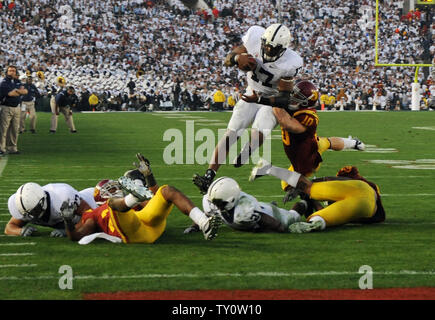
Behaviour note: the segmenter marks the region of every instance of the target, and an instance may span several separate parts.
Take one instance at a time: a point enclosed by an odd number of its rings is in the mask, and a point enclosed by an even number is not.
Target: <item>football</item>
[[[257,63],[256,59],[251,55],[247,53],[243,53],[239,55],[237,59],[238,68],[244,71],[252,71],[256,69]]]

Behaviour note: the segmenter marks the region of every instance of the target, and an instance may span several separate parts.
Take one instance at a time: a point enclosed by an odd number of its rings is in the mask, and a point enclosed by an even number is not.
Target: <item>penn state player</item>
[[[6,226],[4,231],[6,235],[21,236],[25,237],[35,235],[37,229],[30,224],[50,227],[54,229],[49,236],[54,237],[62,237],[66,236],[63,219],[60,214],[60,210],[63,202],[73,203],[76,205],[77,223],[80,219],[80,215],[85,211],[89,209],[94,209],[98,206],[93,199],[93,195],[85,190],[79,192],[69,185],[64,183],[54,183],[41,186],[38,183],[28,182],[19,187],[16,193],[10,196],[8,200],[8,208],[11,215],[12,216]]]
[[[307,207],[306,201],[300,201],[290,210],[282,209],[271,203],[260,202],[253,196],[242,191],[236,181],[229,177],[220,177],[211,184],[206,195],[203,196],[203,210],[206,215],[211,216],[218,215],[230,228],[241,231],[258,232],[289,232],[289,226],[294,223],[299,222]],[[185,230],[185,234],[200,231],[194,224]]]
[[[244,71],[247,71],[247,82],[246,95],[251,95],[255,92],[265,97],[276,95],[282,92],[291,92],[293,85],[292,79],[297,75],[298,71],[303,65],[303,60],[298,54],[289,48],[291,37],[289,29],[281,24],[274,24],[265,29],[259,26],[252,26],[242,38],[243,44],[235,48],[226,58],[224,64],[228,66],[237,66]],[[225,134],[216,146],[208,168],[204,176],[194,174],[193,181],[204,195],[215,177],[217,171],[226,158],[231,145],[235,143],[245,129],[252,125],[250,145],[241,154],[236,161],[235,166],[241,166],[254,150],[259,147],[277,124],[276,119],[271,108],[255,102],[248,102],[240,99],[235,106]]]

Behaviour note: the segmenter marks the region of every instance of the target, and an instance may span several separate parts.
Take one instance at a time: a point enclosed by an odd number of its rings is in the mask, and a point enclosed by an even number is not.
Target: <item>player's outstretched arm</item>
[[[11,218],[7,224],[6,224],[4,232],[6,235],[15,236],[30,236],[34,234],[37,230],[33,227],[29,225],[25,221],[11,217]]]

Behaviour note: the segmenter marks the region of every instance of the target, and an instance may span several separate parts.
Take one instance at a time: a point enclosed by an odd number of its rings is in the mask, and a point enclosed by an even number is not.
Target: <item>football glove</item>
[[[298,190],[294,188],[290,187],[290,188],[286,193],[283,199],[283,202],[284,204],[290,201],[291,201],[299,196],[301,192]]]
[[[34,235],[37,231],[38,230],[34,227],[29,225],[25,225],[27,226],[22,227],[20,235],[23,237],[28,237]]]
[[[72,221],[73,218],[76,210],[77,210],[77,205],[75,202],[71,203],[70,204],[67,200],[63,202],[60,208],[60,214],[65,221]]]
[[[194,174],[193,178],[192,179],[193,183],[199,188],[200,192],[200,193],[205,195],[207,193],[208,189],[212,182],[212,180],[205,176],[201,176],[198,174]]]
[[[133,163],[134,166],[146,177],[151,175],[152,173],[149,160],[144,157],[141,153],[137,153],[136,156],[139,161],[139,163]]]
[[[201,193],[205,195],[207,193],[208,189],[216,175],[215,171],[211,169],[207,169],[207,170],[204,176],[200,176],[199,174],[194,174],[192,180],[195,185],[199,188]]]
[[[193,224],[187,228],[183,231],[183,234],[187,234],[199,232],[200,230],[199,226],[197,224]]]
[[[55,237],[53,238],[62,237],[66,237],[66,231],[63,229],[55,229],[50,233],[50,237]]]

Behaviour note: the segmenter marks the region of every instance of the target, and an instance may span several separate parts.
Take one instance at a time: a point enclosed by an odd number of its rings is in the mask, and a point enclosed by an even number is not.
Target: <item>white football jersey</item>
[[[259,202],[255,197],[244,192],[240,192],[240,197],[235,207],[227,213],[222,212],[212,203],[208,199],[207,195],[204,195],[203,200],[203,210],[207,216],[208,215],[218,214],[227,225],[234,229],[249,231],[253,231],[259,228],[258,222],[260,219],[262,213],[274,217],[271,205],[263,202]]]
[[[276,95],[278,92],[278,83],[281,78],[295,77],[300,69],[303,65],[303,59],[294,51],[288,48],[280,58],[273,62],[263,63],[261,53],[261,37],[265,30],[263,27],[257,26],[252,26],[242,38],[243,44],[247,50],[257,61],[257,66],[255,70],[247,72],[247,82],[249,87],[253,90],[266,96]]]
[[[86,201],[91,208],[94,209],[98,207],[98,206],[95,201],[94,196],[94,192],[95,188],[94,187],[90,187],[80,191],[79,193],[82,199]]]
[[[14,218],[39,225],[54,227],[59,223],[63,223],[63,219],[60,213],[60,207],[65,200],[71,203],[75,202],[79,206],[82,200],[80,193],[68,184],[60,183],[53,183],[42,186],[43,190],[48,193],[49,199],[47,214],[44,214],[40,219],[33,219],[23,216],[18,210],[15,203],[16,194],[11,195],[8,200],[8,208],[10,213]],[[73,221],[76,223],[81,219],[77,216]]]

